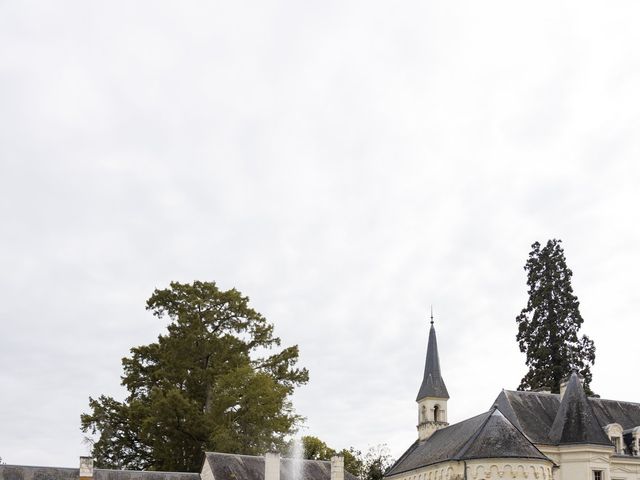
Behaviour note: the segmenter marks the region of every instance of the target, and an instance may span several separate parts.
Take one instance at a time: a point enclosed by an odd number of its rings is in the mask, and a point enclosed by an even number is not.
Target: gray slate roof
[[[215,480],[264,480],[264,457],[207,452],[205,459],[209,464],[214,474]],[[0,480],[79,480],[79,468],[42,467],[6,465],[0,465]],[[200,480],[200,473],[137,471],[94,469],[94,480]],[[331,474],[331,461],[302,460],[302,480],[330,480]],[[280,480],[293,480],[293,460],[288,458],[281,458]],[[355,476],[345,471],[345,480],[357,480]]]
[[[640,426],[640,404],[636,403],[596,398],[588,398],[594,413],[600,425],[605,426],[612,423],[618,423],[625,430]]]
[[[78,480],[79,476],[79,468],[46,467],[32,466],[5,465],[0,465],[0,480]],[[94,469],[94,480],[200,480],[200,473],[161,472],[149,471],[138,471]]]
[[[598,422],[595,416],[578,377],[575,372],[571,376],[549,434],[549,439],[555,444],[597,444],[610,446],[611,442]]]
[[[494,402],[511,422],[515,425],[533,442],[537,444],[554,444],[560,440],[551,438],[550,434],[561,406],[560,395],[538,392],[527,392],[503,390]],[[640,404],[591,397],[587,397],[587,403],[591,408],[591,412],[601,430],[608,424],[617,423],[621,425],[624,430],[640,426]],[[596,444],[602,443],[602,439],[598,433],[593,438]],[[567,419],[566,412],[562,417]],[[612,444],[607,440],[607,445]],[[594,423],[589,419],[590,424]]]
[[[206,452],[206,459],[213,472],[215,480],[264,480],[265,466],[265,460],[264,456],[241,455],[212,452]],[[331,461],[302,460],[302,480],[331,480]],[[294,460],[289,458],[281,458],[280,471],[280,480],[294,480]],[[345,480],[358,480],[350,473],[345,471]]]
[[[450,398],[447,389],[441,375],[438,351],[435,329],[432,322],[429,334],[423,379],[416,400],[417,401],[425,397]]]
[[[551,461],[534,446],[496,407],[485,413],[437,431],[430,437],[423,441],[416,441],[384,475],[390,476],[447,461],[455,461],[490,458],[531,458]]]
[[[533,443],[548,444],[553,443],[549,440],[548,435],[558,410],[560,402],[558,394],[547,394],[539,392],[529,392],[511,391],[503,390],[494,402],[508,419],[522,431]]]

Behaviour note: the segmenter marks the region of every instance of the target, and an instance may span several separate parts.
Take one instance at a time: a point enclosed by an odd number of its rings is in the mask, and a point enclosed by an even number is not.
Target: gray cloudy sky
[[[449,417],[453,422],[489,409],[501,388],[515,388],[526,369],[515,341],[515,317],[527,300],[523,266],[533,241],[562,238],[585,320],[583,329],[598,346],[593,388],[604,397],[640,401],[640,389],[633,366],[639,336],[640,206],[640,35],[638,2],[448,0],[395,2],[366,1],[90,2],[15,1],[0,1],[0,324],[0,455],[9,463],[77,466],[77,456],[86,453],[78,423],[90,395],[110,394],[122,399],[120,360],[132,346],[153,341],[164,326],[143,309],[151,291],[172,281],[216,280],[221,288],[238,287],[275,325],[285,344],[300,344],[301,364],[310,368],[311,380],[293,399],[298,412],[307,417],[306,431],[339,448],[387,443],[396,457],[416,438],[416,395],[423,367],[429,303],[435,306],[443,372],[450,392]]]

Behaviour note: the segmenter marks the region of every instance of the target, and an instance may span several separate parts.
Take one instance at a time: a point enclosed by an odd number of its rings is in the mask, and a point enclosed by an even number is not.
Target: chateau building
[[[447,403],[449,396],[441,373],[436,335],[432,318],[423,379],[416,400],[418,408],[418,438],[386,473],[385,480],[472,480],[517,479],[562,480],[640,480],[640,404],[596,398],[586,396],[580,378],[575,372],[563,382],[560,393],[541,392],[501,391],[489,411],[452,425],[447,424]]]
[[[387,480],[640,480],[640,404],[589,397],[585,393],[578,375],[574,373],[564,381],[559,394],[502,390],[487,412],[452,425],[448,423],[448,391],[441,373],[435,327],[431,319],[423,379],[416,399],[418,414],[418,438],[384,475]],[[80,468],[34,467],[0,464],[0,480],[357,480],[354,476],[345,471],[342,457],[335,457],[328,461],[298,460],[282,458],[276,453],[256,456],[204,452],[201,473],[151,472],[94,469],[92,458],[80,457]]]

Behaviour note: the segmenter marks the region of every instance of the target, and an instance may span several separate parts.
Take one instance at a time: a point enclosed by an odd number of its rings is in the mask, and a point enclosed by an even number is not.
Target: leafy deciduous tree
[[[526,306],[516,318],[518,326],[517,340],[521,351],[526,354],[526,363],[529,369],[519,385],[519,390],[550,388],[553,393],[559,392],[561,380],[573,370],[577,370],[584,379],[585,392],[592,394],[590,387],[592,376],[590,368],[595,360],[595,343],[585,335],[577,336],[583,321],[579,308],[579,302],[573,291],[571,284],[572,272],[567,266],[561,240],[552,239],[543,248],[538,241],[534,243],[525,266],[529,298]]]
[[[348,449],[343,449],[340,453],[344,459],[344,469],[359,478],[363,478],[364,469],[364,465],[361,452],[357,450],[352,447]]]
[[[167,333],[159,336],[157,342],[131,349],[131,356],[122,360],[124,372],[121,382],[129,393],[123,403],[105,395],[88,400],[92,412],[81,415],[81,430],[99,436],[93,445],[93,454],[99,467],[177,471],[199,471],[204,450],[252,454],[261,454],[270,449],[282,448],[300,418],[294,412],[289,399],[295,387],[308,382],[308,371],[297,367],[298,346],[277,349],[281,340],[273,335],[273,325],[249,306],[249,299],[234,289],[221,292],[213,282],[196,282],[192,284],[171,283],[170,288],[154,291],[146,306],[157,318],[169,318]]]
[[[304,458],[316,460],[328,460],[333,456],[338,454],[343,456],[345,470],[351,473],[362,480],[381,480],[385,472],[393,463],[387,447],[383,445],[372,447],[363,455],[361,451],[357,450],[352,447],[341,451],[337,451],[329,447],[325,442],[314,436],[302,436]]]
[[[301,438],[303,449],[303,458],[313,460],[328,460],[337,453],[334,449],[330,448],[325,442],[314,436],[304,436]]]
[[[364,456],[363,461],[363,475],[360,477],[364,480],[382,480],[384,474],[393,463],[389,450],[386,445],[376,445],[378,446],[371,447]]]

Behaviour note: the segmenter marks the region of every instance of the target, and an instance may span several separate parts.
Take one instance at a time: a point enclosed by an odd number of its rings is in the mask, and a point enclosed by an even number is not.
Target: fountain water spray
[[[292,458],[292,466],[293,480],[303,480],[304,473],[303,470],[303,463],[304,447],[301,438],[294,438],[293,440],[291,456]]]

